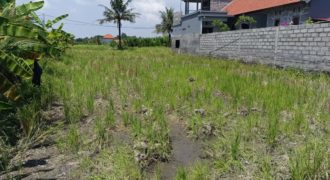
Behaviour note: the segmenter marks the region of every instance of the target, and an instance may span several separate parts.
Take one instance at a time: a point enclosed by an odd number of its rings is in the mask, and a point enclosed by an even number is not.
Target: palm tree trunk
[[[119,19],[118,24],[119,38],[119,44],[118,48],[121,49],[122,49],[122,40],[121,27],[121,22]]]
[[[171,33],[168,33],[168,39],[169,37],[168,41],[169,40],[168,46],[171,47],[172,42],[171,41]]]

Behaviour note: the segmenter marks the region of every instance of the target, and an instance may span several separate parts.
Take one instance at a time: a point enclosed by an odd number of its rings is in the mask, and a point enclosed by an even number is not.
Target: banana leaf
[[[42,8],[44,4],[44,1],[32,2],[31,2],[24,4],[15,7],[16,4],[15,1],[13,2],[7,3],[2,7],[1,12],[1,16],[11,19],[16,19],[16,18],[28,15],[32,12],[36,11]]]
[[[16,56],[9,54],[6,53],[0,50],[0,65],[1,67],[5,67],[7,71],[20,77],[25,78],[29,78],[32,76],[33,72],[30,66],[31,65],[28,65],[24,59],[16,57]]]
[[[39,1],[37,2],[32,2],[25,4],[15,7],[16,15],[17,16],[24,16],[28,15],[32,12],[36,11],[40,9],[44,6],[44,1]]]
[[[53,25],[64,19],[70,15],[67,14],[63,14],[65,15],[62,15],[58,17],[57,17],[53,20],[48,20],[48,22],[46,24],[46,28],[52,28]]]
[[[43,22],[38,16],[35,12],[31,12],[30,17],[32,20],[40,26],[42,26],[40,27],[44,26]]]
[[[17,101],[20,97],[17,93],[17,85],[10,81],[4,74],[0,72],[0,82],[3,82],[1,83],[0,84],[0,93],[2,93],[4,97],[8,99],[13,101]]]
[[[8,5],[10,3],[15,3],[15,0],[0,0],[0,10],[4,8],[4,6],[5,8],[7,4]]]
[[[1,101],[0,102],[0,112],[5,110],[9,110],[14,108],[13,107],[11,104]]]
[[[15,25],[8,23],[8,22],[5,18],[1,17],[0,18],[0,36],[6,36],[19,37],[33,39],[38,39],[38,31],[37,31],[34,29],[30,29],[20,25]]]
[[[39,56],[43,54],[45,54],[45,52],[49,46],[49,45],[39,41],[21,38],[10,37],[6,37],[0,44],[0,49],[1,49],[6,52],[10,52],[15,55],[22,58],[28,58],[21,54],[34,54]],[[34,59],[38,59],[36,58],[31,58]]]
[[[0,16],[0,36],[9,36],[14,37],[31,39],[36,40],[40,40],[44,42],[45,43],[49,43],[47,39],[48,32],[36,25],[35,25],[31,22],[8,22],[10,21],[6,18]]]

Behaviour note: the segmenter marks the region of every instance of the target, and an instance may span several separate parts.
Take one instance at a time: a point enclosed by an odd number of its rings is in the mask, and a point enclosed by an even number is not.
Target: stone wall
[[[173,42],[175,46],[175,41],[180,40],[180,48],[177,49],[173,46],[174,51],[203,55],[207,55],[237,60],[242,60],[248,62],[257,62],[263,64],[267,64],[285,67],[290,67],[316,71],[325,71],[330,72],[330,23],[322,24],[304,25],[283,27],[276,27],[256,29],[235,31],[198,35],[187,35],[183,38],[179,36],[173,37]]]

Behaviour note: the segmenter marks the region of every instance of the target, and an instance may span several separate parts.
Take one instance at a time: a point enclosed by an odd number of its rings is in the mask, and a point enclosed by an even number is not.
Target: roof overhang
[[[287,5],[304,2],[307,3],[308,3],[312,0],[233,0],[233,1],[223,8],[222,11],[228,12],[229,15],[236,15],[248,13],[263,10],[278,7],[282,6]]]
[[[230,15],[229,16],[226,12],[210,11],[198,10],[200,11],[196,11],[192,13],[182,16],[182,20],[183,19],[190,17],[201,16],[216,17],[234,17]]]
[[[229,15],[225,12],[211,11],[206,11],[200,10],[198,11],[197,11],[193,13],[188,14],[181,17],[181,22],[189,19],[198,18],[229,18],[234,16]],[[178,23],[172,26],[174,26],[174,27],[182,25],[180,24],[182,23]]]

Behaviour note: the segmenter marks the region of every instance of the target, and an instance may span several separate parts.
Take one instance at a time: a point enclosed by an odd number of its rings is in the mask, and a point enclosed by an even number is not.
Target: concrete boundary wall
[[[302,25],[296,26],[280,27],[276,27],[256,29],[233,31],[219,33],[203,34],[193,34],[181,36],[176,36],[172,38],[172,46],[174,51],[182,53],[187,53],[201,55],[207,55],[229,59],[238,60],[242,60],[246,62],[255,62],[263,64],[275,65],[282,67],[290,67],[314,71],[323,71],[330,72],[330,23],[324,24]],[[180,42],[180,47],[176,48],[179,40]]]

